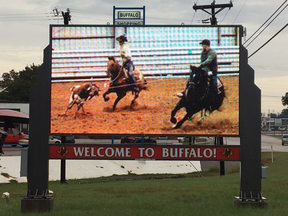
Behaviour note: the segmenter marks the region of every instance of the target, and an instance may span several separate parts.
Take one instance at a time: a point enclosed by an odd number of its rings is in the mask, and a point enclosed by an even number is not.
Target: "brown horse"
[[[137,82],[136,84],[132,83],[133,84],[129,83],[129,80],[127,75],[124,69],[114,57],[108,57],[107,68],[107,72],[109,77],[111,78],[111,82],[109,88],[103,95],[104,100],[106,103],[109,99],[108,94],[112,93],[116,93],[117,97],[113,105],[113,109],[111,110],[115,111],[116,106],[119,101],[124,97],[125,97],[127,92],[130,91],[134,94],[134,98],[131,102],[130,106],[132,106],[137,98],[139,97],[139,93],[143,90],[147,89],[147,82],[139,69],[135,68],[134,72]]]

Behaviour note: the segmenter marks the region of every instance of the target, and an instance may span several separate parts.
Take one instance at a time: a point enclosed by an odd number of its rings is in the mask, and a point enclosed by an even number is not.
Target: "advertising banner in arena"
[[[214,147],[204,146],[147,146],[139,145],[135,146],[121,145],[50,145],[50,151],[49,155],[50,159],[94,159],[127,160],[138,159],[169,160],[240,160],[240,146],[223,146],[219,147],[213,146]]]
[[[239,62],[242,30],[242,26],[109,26],[58,26],[52,25],[50,29],[51,59],[51,93],[50,134],[116,135],[120,134],[139,135],[178,135],[239,136],[239,77],[241,73]]]

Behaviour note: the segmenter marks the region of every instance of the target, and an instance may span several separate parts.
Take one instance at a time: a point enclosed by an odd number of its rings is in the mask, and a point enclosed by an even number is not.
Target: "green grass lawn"
[[[262,179],[262,195],[267,198],[268,207],[266,209],[252,208],[238,208],[234,207],[234,196],[239,196],[240,186],[240,176],[239,172],[219,176],[219,173],[214,171],[197,173],[193,173],[182,175],[133,175],[104,177],[93,179],[69,180],[66,185],[59,182],[49,182],[49,189],[54,192],[54,207],[51,212],[37,213],[21,213],[21,200],[26,192],[27,184],[13,182],[6,184],[0,184],[1,193],[8,191],[11,195],[10,202],[7,204],[4,199],[0,199],[0,215],[6,216],[23,215],[59,215],[63,216],[96,215],[146,215],[192,215],[201,216],[205,215],[222,216],[254,215],[269,216],[288,216],[288,153],[274,153],[274,164],[271,163],[271,153],[262,153],[262,164],[269,167],[268,179]]]

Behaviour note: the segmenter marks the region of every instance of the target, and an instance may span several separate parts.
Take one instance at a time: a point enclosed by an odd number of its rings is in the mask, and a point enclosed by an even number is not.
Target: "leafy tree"
[[[280,117],[288,117],[288,109],[283,109],[280,115]]]
[[[286,92],[285,96],[282,96],[282,100],[281,98],[283,106],[288,105],[288,92]]]
[[[270,113],[270,117],[273,118],[277,117],[277,114],[273,113]]]
[[[30,88],[36,83],[37,73],[37,69],[41,66],[39,65],[35,65],[33,64],[29,66],[26,66],[24,70],[17,72],[13,70],[11,70],[8,74],[7,72],[2,74],[2,80],[0,80],[0,102],[29,102],[30,90]]]
[[[288,92],[286,92],[285,96],[282,96],[281,100],[283,105],[284,106],[288,105]],[[288,109],[283,109],[280,115],[280,117],[288,117]]]

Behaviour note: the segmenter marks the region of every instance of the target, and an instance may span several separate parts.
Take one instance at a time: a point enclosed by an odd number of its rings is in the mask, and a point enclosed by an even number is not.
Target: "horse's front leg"
[[[183,108],[182,102],[182,98],[176,105],[174,109],[172,110],[171,115],[170,121],[174,124],[176,124],[177,123],[177,119],[175,117],[176,113],[182,108]]]
[[[107,95],[111,93],[110,89],[109,88],[103,95],[104,101],[106,102],[110,99]]]
[[[192,117],[193,113],[192,112],[188,112],[180,121],[176,123],[177,124],[173,126],[173,129],[177,129],[181,127],[185,121],[186,121],[190,118]]]
[[[139,93],[141,93],[139,91],[135,91],[134,98],[131,102],[130,106],[132,106],[137,98],[139,97]]]
[[[114,113],[116,106],[121,99],[127,94],[125,93],[123,94],[117,94],[117,97],[113,105],[113,109],[112,109]]]

